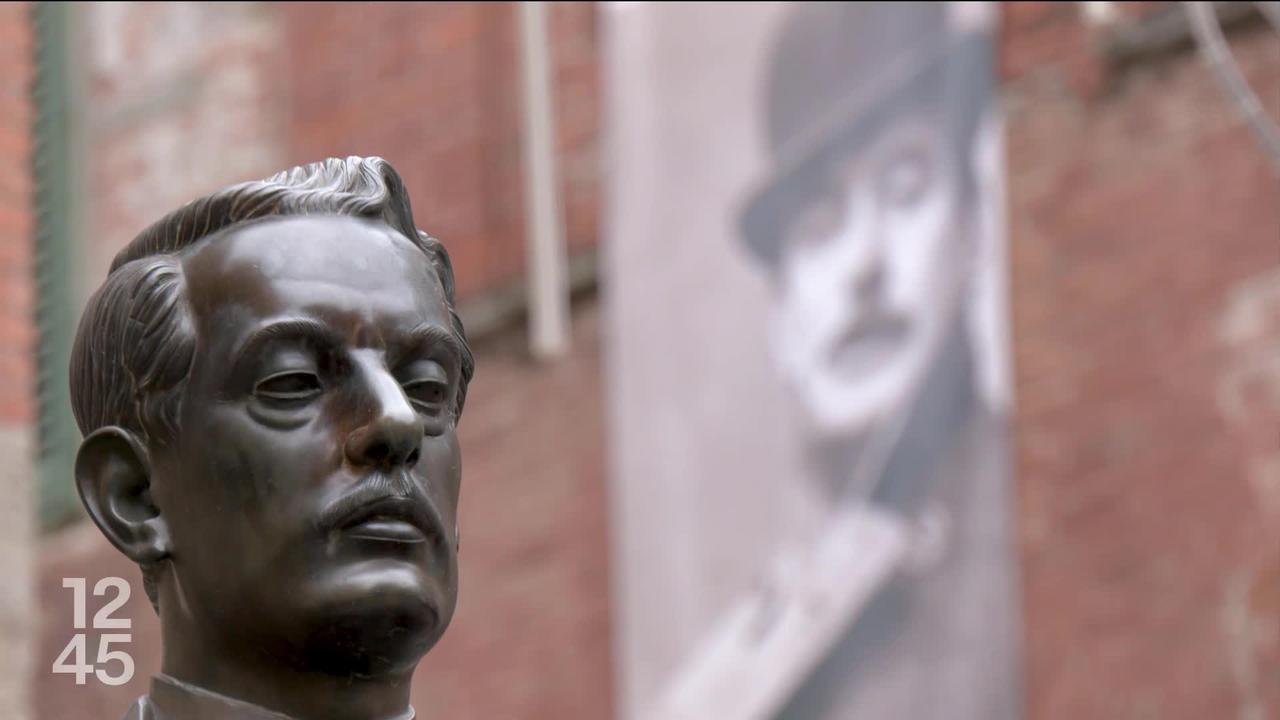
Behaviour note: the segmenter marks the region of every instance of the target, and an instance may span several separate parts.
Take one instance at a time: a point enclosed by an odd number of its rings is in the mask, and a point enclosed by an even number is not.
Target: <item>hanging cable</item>
[[[1218,22],[1212,3],[1199,1],[1185,3],[1195,37],[1202,55],[1243,115],[1246,121],[1259,137],[1277,173],[1280,174],[1280,127],[1266,112],[1258,96],[1248,84],[1231,54]],[[1273,27],[1280,31],[1280,2],[1257,2],[1257,6]]]

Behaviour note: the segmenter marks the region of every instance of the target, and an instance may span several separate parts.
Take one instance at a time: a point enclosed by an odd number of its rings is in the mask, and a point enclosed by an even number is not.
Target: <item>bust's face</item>
[[[785,226],[779,274],[780,296],[774,321],[774,344],[782,369],[816,434],[827,437],[860,434],[907,402],[942,343],[960,296],[964,270],[958,230],[956,174],[948,160],[947,141],[938,124],[923,113],[896,117],[858,147],[828,162],[817,192]]]
[[[456,594],[456,515],[460,478],[460,455],[452,410],[462,373],[442,288],[425,255],[401,234],[382,224],[344,216],[273,219],[234,230],[195,249],[183,264],[199,343],[184,399],[177,440],[154,454],[153,498],[169,527],[172,544],[171,571],[161,579],[160,609],[165,622],[207,633],[209,642],[241,644],[266,657],[338,673],[395,671],[411,668],[443,632],[453,613]]]

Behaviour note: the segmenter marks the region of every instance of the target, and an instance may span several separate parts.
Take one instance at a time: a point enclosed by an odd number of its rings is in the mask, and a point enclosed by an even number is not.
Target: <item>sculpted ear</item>
[[[77,455],[74,474],[79,496],[89,514],[105,536],[118,549],[135,562],[143,564],[159,561],[169,555],[170,545],[167,525],[151,499],[150,484],[151,468],[149,455],[145,446],[134,433],[115,425],[97,429],[83,440]]]

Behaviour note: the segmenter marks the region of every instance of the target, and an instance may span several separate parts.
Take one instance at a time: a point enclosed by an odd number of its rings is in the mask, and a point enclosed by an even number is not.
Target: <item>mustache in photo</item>
[[[844,324],[831,351],[836,354],[846,349],[857,345],[868,338],[879,336],[895,339],[900,339],[905,336],[910,328],[910,323],[904,315],[881,301],[877,301]]]
[[[879,333],[897,335],[905,333],[908,324],[902,314],[878,302],[876,305],[859,314],[847,327],[843,336],[847,340],[856,340],[866,336]]]

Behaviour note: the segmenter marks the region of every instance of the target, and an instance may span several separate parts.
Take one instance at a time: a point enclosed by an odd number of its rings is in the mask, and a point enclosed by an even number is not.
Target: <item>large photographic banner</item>
[[[1007,431],[1010,412],[1000,134],[995,92],[992,6],[985,4],[616,4],[604,6],[608,196],[605,257],[616,651],[622,716],[637,719],[830,718],[996,720],[1021,716],[1020,625]]]

